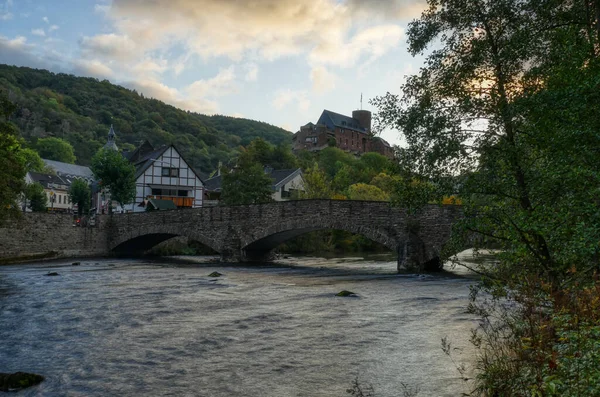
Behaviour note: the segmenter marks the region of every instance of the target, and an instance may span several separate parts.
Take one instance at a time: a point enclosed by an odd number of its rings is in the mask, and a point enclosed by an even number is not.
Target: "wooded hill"
[[[37,139],[51,136],[64,139],[73,145],[78,164],[88,165],[96,151],[105,144],[110,124],[114,124],[119,148],[132,149],[145,139],[156,145],[173,143],[181,150],[192,166],[207,173],[215,169],[219,161],[226,162],[237,156],[240,145],[245,146],[258,136],[275,145],[291,143],[291,133],[281,128],[260,121],[217,115],[209,116],[182,110],[155,99],[147,98],[133,90],[112,84],[107,80],[81,77],[22,67],[0,65],[0,89],[19,108],[10,120],[17,125],[22,135],[30,145],[34,146]]]

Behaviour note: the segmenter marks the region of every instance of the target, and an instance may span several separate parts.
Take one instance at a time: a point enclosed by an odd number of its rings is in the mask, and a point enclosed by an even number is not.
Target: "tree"
[[[59,138],[51,137],[38,139],[36,145],[37,151],[42,158],[73,164],[74,164],[76,159],[72,145],[70,143]]]
[[[526,263],[529,270],[544,273],[558,283],[575,260],[586,268],[595,266],[600,232],[597,209],[593,209],[591,193],[598,190],[598,182],[599,162],[593,160],[598,142],[598,118],[591,115],[600,112],[598,97],[598,37],[587,33],[586,26],[595,31],[596,18],[581,19],[586,13],[582,2],[565,4],[551,1],[469,1],[459,2],[432,0],[421,18],[411,23],[407,31],[410,52],[414,55],[423,53],[430,45],[436,44],[418,75],[411,76],[403,87],[403,98],[390,94],[375,99],[379,125],[400,128],[409,146],[400,150],[400,163],[404,181],[421,180],[431,183],[440,199],[456,192],[456,176],[463,176],[459,192],[468,213],[474,215],[464,224],[465,238],[474,232],[495,240],[507,248],[502,255],[510,263]]]
[[[358,200],[381,201],[388,201],[390,196],[376,186],[361,183],[350,185],[348,190],[350,200]]]
[[[330,199],[333,195],[333,191],[331,190],[331,186],[324,171],[320,169],[318,164],[314,163],[312,167],[305,172],[303,177],[304,181],[304,191],[299,192],[299,198],[306,199]]]
[[[81,217],[85,213],[89,212],[91,197],[91,192],[90,188],[88,184],[85,180],[79,179],[74,179],[71,184],[68,194],[72,203],[77,204],[78,208],[78,216]]]
[[[135,167],[117,151],[103,148],[93,157],[91,168],[95,177],[99,182],[101,187],[108,190],[110,194],[110,201],[114,200],[118,202],[121,208],[134,200],[136,191],[135,180]],[[112,211],[112,207],[109,202],[109,211]]]
[[[48,168],[43,161],[39,155],[35,150],[28,148],[23,148],[21,152],[22,155],[25,160],[26,167],[27,171],[40,172],[40,173],[48,171]]]
[[[15,106],[10,102],[4,96],[0,95],[0,224],[10,218],[18,216],[19,212],[16,202],[24,187],[24,180],[26,172],[25,164],[25,160],[21,153],[22,151],[16,128],[9,121],[9,117],[15,109]]]
[[[27,184],[25,191],[25,200],[29,200],[29,208],[34,212],[47,212],[47,207],[48,201],[47,196],[42,185],[38,183]]]
[[[272,200],[272,180],[264,171],[262,165],[255,163],[245,161],[238,164],[238,167],[230,171],[226,171],[223,175],[222,190],[222,202],[227,205],[252,204],[264,203]]]

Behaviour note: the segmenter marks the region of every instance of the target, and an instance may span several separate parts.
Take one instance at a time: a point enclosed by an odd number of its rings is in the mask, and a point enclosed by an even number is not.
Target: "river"
[[[402,383],[420,389],[418,396],[456,396],[466,391],[453,364],[441,349],[441,338],[446,337],[457,347],[457,359],[468,363],[473,352],[468,340],[477,320],[465,312],[472,278],[459,271],[432,275],[398,275],[395,261],[357,258],[288,258],[277,264],[261,266],[238,266],[164,258],[157,260],[82,260],[80,266],[72,266],[70,261],[0,266],[0,372],[26,371],[44,375],[47,379],[40,385],[17,394],[27,396],[344,396],[355,378],[374,387],[376,397],[402,396]],[[340,290],[354,291],[358,297],[335,297]],[[222,273],[220,278],[207,277],[214,271]],[[45,276],[49,272],[58,272],[60,276]]]

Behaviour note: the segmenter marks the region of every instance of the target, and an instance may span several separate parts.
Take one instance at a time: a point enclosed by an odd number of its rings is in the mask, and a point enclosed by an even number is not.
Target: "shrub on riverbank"
[[[600,283],[595,276],[593,282],[575,282],[566,288],[556,289],[537,277],[529,276],[524,284],[528,287],[512,290],[502,299],[500,293],[491,298],[475,300],[469,311],[482,316],[482,326],[473,334],[472,341],[479,351],[478,370],[473,395],[496,396],[600,396]]]

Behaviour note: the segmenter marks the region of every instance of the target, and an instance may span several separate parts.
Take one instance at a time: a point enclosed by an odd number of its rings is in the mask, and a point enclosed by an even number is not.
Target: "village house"
[[[296,191],[304,191],[304,182],[302,172],[300,168],[292,169],[275,170],[268,166],[264,168],[265,173],[272,179],[272,199],[275,201],[286,201],[293,197]],[[220,199],[222,187],[222,177],[220,174],[211,178],[205,180],[205,205],[217,205]]]
[[[68,192],[71,182],[71,181],[65,178],[64,179],[57,175],[33,172],[28,172],[24,181],[28,184],[39,183],[44,189],[47,199],[47,208],[49,212],[58,212],[69,213],[73,211],[73,206],[69,197]],[[31,210],[27,207],[25,207],[26,212]]]
[[[293,137],[292,147],[294,151],[302,150],[319,151],[324,149],[330,146],[334,146],[345,151],[358,155],[369,152],[375,152],[390,158],[394,158],[394,151],[388,142],[381,138],[373,135],[371,131],[371,112],[364,110],[356,110],[352,112],[352,117],[339,114],[328,110],[324,110],[315,125],[311,122],[301,127]]]
[[[146,140],[144,143],[132,152],[123,152],[123,156],[129,160],[136,168],[135,178],[136,182],[136,194],[134,202],[131,206],[127,205],[125,209],[129,211],[138,212],[145,211],[149,199],[172,201],[177,208],[194,208],[201,207],[203,203],[203,195],[204,183],[196,172],[173,145],[163,146],[156,149]]]

